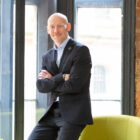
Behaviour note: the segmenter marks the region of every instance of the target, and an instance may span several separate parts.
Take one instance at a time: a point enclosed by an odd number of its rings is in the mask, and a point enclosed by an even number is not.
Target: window
[[[105,78],[106,76],[106,72],[104,66],[94,66],[93,70],[94,68],[93,72],[94,70],[93,75],[93,83],[92,81],[93,85],[93,93],[97,93],[101,94],[106,92],[106,82]]]
[[[105,0],[104,3],[95,1],[89,3],[85,1],[76,0],[76,5],[77,9],[76,18],[76,37],[78,41],[83,43],[83,44],[87,45],[90,51],[92,60],[92,64],[93,66],[91,72],[92,72],[90,88],[91,99],[92,107],[92,111],[93,115],[121,114],[122,110],[121,109],[122,100],[121,96],[122,86],[121,88],[122,82],[122,45],[122,29],[123,31],[122,22],[122,8],[123,0],[118,2],[119,4],[116,3],[108,4]]]
[[[23,49],[24,43],[24,37],[23,33],[24,29],[24,0],[0,0],[0,140],[23,140],[25,134],[25,140],[29,132],[23,131],[24,125],[23,120],[24,122],[24,107],[22,103],[24,100],[25,104],[25,128],[27,128],[27,119],[28,109],[26,105],[29,104],[32,106],[34,113],[33,112],[32,128],[36,120],[38,120],[46,107],[47,101],[47,95],[34,94],[29,97],[28,95],[23,96],[23,92],[27,83],[26,82],[24,88],[23,78],[24,76],[23,67],[24,53]],[[102,94],[94,92],[92,99],[92,104],[93,108],[96,112],[93,111],[93,115],[106,114],[109,112],[113,113],[116,107],[118,109],[116,114],[123,109],[123,113],[128,114],[134,115],[134,55],[135,53],[134,48],[135,6],[135,1],[129,0],[125,1],[121,0],[75,0],[75,7],[77,8],[76,18],[77,20],[80,14],[80,10],[84,10],[81,8],[86,8],[87,11],[93,9],[101,12],[104,8],[105,11],[101,13],[101,16],[105,14],[109,13],[109,9],[120,9],[121,18],[118,22],[123,23],[121,29],[123,32],[123,36],[121,52],[113,48],[111,55],[117,58],[121,58],[119,64],[122,62],[122,71],[118,71],[122,74],[120,81],[122,81],[122,85],[121,94],[122,98],[118,98],[120,96],[114,92],[107,92],[109,87],[114,88],[105,84],[105,90],[101,90],[106,92]],[[49,14],[56,10],[56,6],[60,11],[59,6],[62,2],[61,9],[73,22],[73,13],[71,9],[73,8],[73,0],[58,0],[56,5],[56,0],[50,0],[52,1],[44,0],[45,1],[37,0],[26,0],[28,4],[32,5],[32,9],[34,12],[34,23],[36,30],[33,38],[29,34],[26,36],[29,42],[33,39],[35,41],[34,48],[34,63],[36,60],[36,73],[38,73],[40,68],[42,54],[46,51],[48,47],[51,47],[51,42],[48,37],[45,30],[46,26],[46,20]],[[94,65],[91,73],[97,73],[97,77],[101,77],[103,78],[98,78],[94,81],[99,81],[101,88],[102,81],[108,82],[110,78],[116,79],[112,76],[116,76],[117,69],[111,70],[114,74],[109,75],[110,71],[108,65],[104,64],[95,63],[93,59]],[[94,36],[94,39],[89,37],[87,43],[91,42],[96,40],[98,46],[102,39],[98,36]],[[78,34],[77,38],[86,45],[86,38],[81,38],[79,35]],[[106,48],[105,50],[99,51],[99,55],[101,52],[109,54]],[[16,74],[14,71],[14,63],[16,61]],[[15,4],[17,8],[15,12],[13,12],[14,10],[13,4]],[[100,69],[99,73],[93,68]],[[120,104],[120,99],[121,99],[122,107],[119,108]],[[94,56],[96,55],[92,48],[89,50],[93,51]],[[16,33],[13,33],[14,27],[16,29]],[[103,19],[107,18],[109,16],[104,16]],[[14,17],[16,13],[16,23]],[[89,26],[91,30],[94,27]],[[14,62],[15,55],[17,59]],[[88,22],[90,26],[90,18]],[[106,35],[110,34],[106,31]],[[102,44],[106,45],[106,40],[105,42]],[[104,72],[106,76],[100,76],[103,75]],[[13,108],[16,108],[15,113]],[[17,37],[14,38],[13,34]],[[16,47],[13,46],[17,43]],[[90,15],[89,11],[87,15]],[[16,24],[16,27],[12,26]],[[91,46],[88,43],[87,46]],[[121,54],[123,56],[117,56]],[[30,48],[25,48],[26,50]],[[36,76],[34,74],[34,79]],[[17,83],[14,85],[15,81]],[[97,47],[96,49],[101,48]],[[80,23],[78,26],[80,27]],[[83,28],[86,26],[82,26]]]
[[[37,59],[36,61],[37,57],[37,6],[33,5],[26,5],[25,8],[25,72],[24,77],[25,75],[24,93],[24,118],[24,139],[27,140],[28,137],[36,123],[36,85],[36,79]]]

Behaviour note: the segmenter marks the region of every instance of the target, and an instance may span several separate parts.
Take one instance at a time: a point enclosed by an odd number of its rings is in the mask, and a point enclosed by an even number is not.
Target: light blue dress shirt
[[[56,63],[59,68],[60,63],[63,53],[64,49],[66,46],[66,45],[68,42],[70,38],[68,35],[67,39],[59,46],[55,46],[57,45],[55,43],[54,47],[57,51],[57,56]]]
[[[57,56],[56,63],[58,67],[60,66],[60,62],[65,48],[70,38],[69,35],[66,40],[59,46],[58,47],[55,43],[54,47],[57,51]],[[59,101],[59,97],[57,97],[56,101]]]

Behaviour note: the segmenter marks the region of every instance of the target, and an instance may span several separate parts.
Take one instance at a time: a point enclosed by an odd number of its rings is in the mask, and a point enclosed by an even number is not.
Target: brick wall
[[[136,92],[136,116],[140,116],[140,0],[136,0],[136,38],[135,42],[136,46],[136,67],[135,78],[136,76],[135,80],[136,90],[135,88]]]

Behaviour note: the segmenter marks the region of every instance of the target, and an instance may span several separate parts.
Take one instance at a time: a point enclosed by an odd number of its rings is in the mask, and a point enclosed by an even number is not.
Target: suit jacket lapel
[[[67,44],[65,48],[60,62],[59,71],[61,71],[63,67],[63,65],[67,59],[73,48],[73,46],[72,39],[70,39]]]

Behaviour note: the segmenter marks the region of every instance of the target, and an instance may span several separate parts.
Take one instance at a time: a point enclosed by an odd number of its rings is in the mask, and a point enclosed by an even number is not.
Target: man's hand
[[[51,78],[53,76],[46,70],[41,70],[41,71],[38,76],[38,80],[39,79]]]
[[[65,81],[69,80],[70,74],[63,74],[63,77]]]

